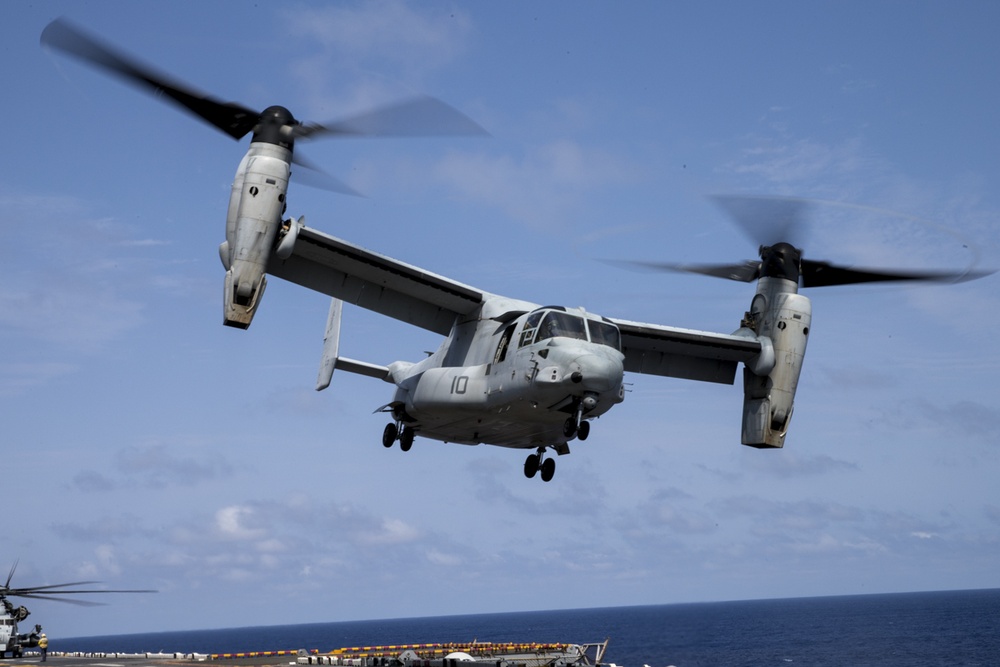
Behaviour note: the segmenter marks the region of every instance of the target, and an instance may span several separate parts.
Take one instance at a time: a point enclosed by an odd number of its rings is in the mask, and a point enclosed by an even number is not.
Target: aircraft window
[[[516,327],[516,323],[508,325],[503,333],[494,358],[494,363],[499,363],[505,360],[506,354],[514,331]]]
[[[617,327],[608,323],[595,320],[587,320],[591,341],[600,344],[609,346],[620,351],[620,333]]]
[[[587,336],[583,318],[562,312],[550,311],[546,315],[539,330],[538,341],[554,337],[565,337],[583,340],[587,340]]]
[[[544,311],[539,310],[532,313],[526,318],[519,342],[519,347],[527,345],[533,342],[536,329]]]

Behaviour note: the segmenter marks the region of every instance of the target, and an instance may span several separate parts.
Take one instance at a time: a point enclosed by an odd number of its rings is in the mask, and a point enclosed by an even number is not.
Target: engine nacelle
[[[226,240],[220,247],[220,256],[226,271],[224,298],[224,324],[244,329],[249,327],[266,285],[266,268],[282,223],[289,177],[291,153],[286,147],[264,142],[253,142],[238,169],[233,185],[227,219]]]
[[[769,339],[773,348],[774,364],[767,374],[758,375],[749,368],[744,368],[744,399],[742,433],[742,444],[758,448],[782,448],[793,410],[795,394],[803,362],[811,320],[811,301],[797,292],[797,283],[782,279],[765,277],[759,280],[758,289],[744,324],[754,331],[759,337]]]

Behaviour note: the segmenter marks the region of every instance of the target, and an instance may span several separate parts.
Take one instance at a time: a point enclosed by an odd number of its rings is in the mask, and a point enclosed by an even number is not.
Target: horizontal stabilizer
[[[335,364],[336,369],[379,379],[391,383],[393,382],[391,373],[388,367],[355,360],[344,358],[337,358]]]

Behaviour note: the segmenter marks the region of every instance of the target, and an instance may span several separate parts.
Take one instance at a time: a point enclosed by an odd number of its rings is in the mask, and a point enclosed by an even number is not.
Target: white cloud
[[[261,529],[248,526],[247,522],[255,519],[255,512],[253,508],[245,506],[235,505],[219,509],[215,514],[215,526],[219,535],[226,539],[230,539],[239,541],[254,540],[261,538],[266,532]]]
[[[361,543],[369,545],[392,545],[413,542],[419,537],[420,533],[416,528],[398,519],[386,518],[382,520],[378,531],[363,532],[359,537]]]
[[[423,80],[430,73],[454,61],[465,51],[472,32],[472,25],[465,12],[453,7],[436,11],[418,10],[408,3],[390,0],[350,5],[337,4],[321,8],[298,7],[282,13],[288,38],[298,45],[299,58],[293,68],[293,74],[300,83],[300,88],[309,91],[312,109],[339,117],[424,91]],[[350,90],[332,90],[329,85],[347,79],[351,81]],[[393,72],[394,76],[385,76],[383,72]]]
[[[594,190],[631,182],[640,178],[638,167],[626,159],[572,140],[565,139],[546,143],[529,150],[518,159],[509,155],[495,155],[487,153],[450,153],[435,166],[433,171],[436,181],[447,184],[468,200],[500,209],[509,216],[531,227],[558,231],[588,213],[587,204]]]

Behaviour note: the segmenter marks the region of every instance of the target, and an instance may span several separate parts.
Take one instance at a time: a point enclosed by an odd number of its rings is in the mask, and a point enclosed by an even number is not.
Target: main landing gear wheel
[[[549,482],[553,478],[556,466],[555,458],[547,458],[542,463],[540,467],[541,471],[541,479],[545,482]]]
[[[405,452],[410,450],[414,441],[415,435],[414,429],[406,425],[400,429],[396,423],[388,423],[383,431],[382,442],[383,446],[387,448],[391,448],[394,442],[398,439],[400,443],[400,449]]]
[[[394,423],[388,423],[383,431],[382,442],[383,446],[390,449],[397,438],[398,430]]]
[[[538,454],[531,454],[526,458],[524,465],[524,473],[527,478],[533,478],[539,470],[540,462],[540,458]]]
[[[540,450],[539,452],[528,456],[525,461],[524,468],[524,473],[527,478],[533,478],[540,469],[542,481],[546,482],[550,481],[554,475],[556,465],[554,459],[550,458],[543,459],[544,454],[544,450]]]
[[[415,432],[411,427],[407,426],[403,428],[399,437],[400,449],[405,452],[409,451],[414,441],[415,436]]]

